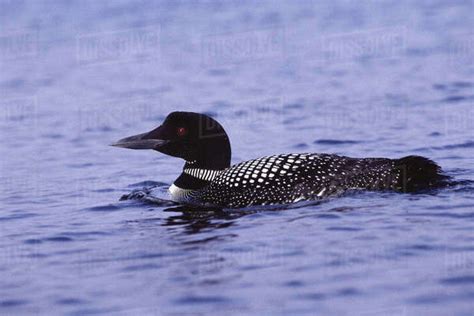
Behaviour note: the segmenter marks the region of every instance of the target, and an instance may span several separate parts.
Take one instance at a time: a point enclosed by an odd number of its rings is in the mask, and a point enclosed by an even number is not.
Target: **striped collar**
[[[207,181],[211,181],[220,174],[223,170],[213,170],[194,168],[187,168],[183,170],[183,172],[196,178]]]

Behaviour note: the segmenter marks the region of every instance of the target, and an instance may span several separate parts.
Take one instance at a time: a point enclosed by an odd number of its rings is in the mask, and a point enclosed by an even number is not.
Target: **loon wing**
[[[310,196],[317,197],[326,196],[331,182],[335,181],[337,175],[344,177],[347,173],[341,170],[346,168],[352,158],[331,155],[306,153],[304,154],[288,154],[268,156],[243,162],[233,166],[216,177],[203,193],[201,198],[210,201],[221,201],[234,207],[238,207],[259,204],[285,204],[309,198]]]

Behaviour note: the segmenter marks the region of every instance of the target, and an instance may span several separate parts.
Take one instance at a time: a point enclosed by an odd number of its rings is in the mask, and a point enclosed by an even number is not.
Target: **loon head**
[[[215,120],[207,115],[190,112],[172,112],[166,118],[162,124],[149,132],[128,137],[120,140],[111,146],[133,149],[152,149],[168,155],[181,158],[187,161],[186,165],[191,165],[196,168],[219,170],[227,169],[230,165],[231,155],[231,149],[229,139],[223,127]]]

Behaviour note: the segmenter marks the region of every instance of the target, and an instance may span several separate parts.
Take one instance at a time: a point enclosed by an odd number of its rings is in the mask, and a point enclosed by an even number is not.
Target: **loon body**
[[[274,155],[251,160],[230,166],[231,150],[229,139],[222,126],[212,118],[206,115],[189,112],[173,112],[167,117],[162,125],[150,132],[122,139],[113,146],[135,149],[153,149],[172,156],[183,158],[186,162],[182,172],[169,189],[172,200],[179,203],[205,205],[224,207],[243,207],[255,205],[286,204],[307,200],[321,199],[351,189],[382,190],[392,190],[402,192],[412,192],[438,186],[448,178],[441,174],[441,168],[429,159],[418,156],[409,156],[399,159],[377,158],[352,158],[329,154],[301,153]]]

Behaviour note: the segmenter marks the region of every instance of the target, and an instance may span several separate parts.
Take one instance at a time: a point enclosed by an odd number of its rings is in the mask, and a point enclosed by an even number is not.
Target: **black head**
[[[215,169],[224,169],[230,167],[231,152],[230,143],[227,134],[221,125],[215,120],[207,115],[190,112],[172,112],[166,118],[162,125],[149,132],[125,138],[111,145],[114,146],[133,149],[152,149],[168,155],[185,159],[190,164],[198,168]]]

